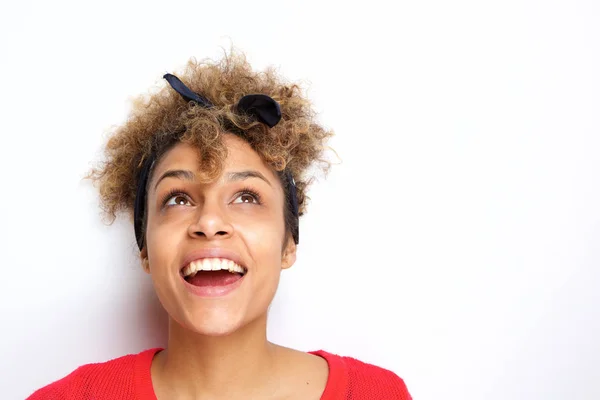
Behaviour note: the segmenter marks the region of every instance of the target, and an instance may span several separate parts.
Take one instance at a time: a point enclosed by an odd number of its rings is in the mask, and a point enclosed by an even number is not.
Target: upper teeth
[[[240,273],[245,274],[245,269],[233,261],[228,259],[214,258],[205,258],[199,260],[193,261],[184,268],[182,272],[185,277],[191,277],[195,276],[198,271],[204,271],[227,270],[232,273]]]

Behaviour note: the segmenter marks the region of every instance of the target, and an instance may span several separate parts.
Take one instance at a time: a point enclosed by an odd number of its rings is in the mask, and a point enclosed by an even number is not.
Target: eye
[[[260,198],[258,194],[252,191],[246,190],[237,195],[237,196],[233,202],[235,204],[260,204]]]
[[[180,194],[179,194],[171,196],[165,203],[165,206],[190,206],[191,204],[188,199],[184,196]]]

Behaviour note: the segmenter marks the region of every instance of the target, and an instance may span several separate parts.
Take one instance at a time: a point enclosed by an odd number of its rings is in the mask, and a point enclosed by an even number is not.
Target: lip
[[[245,275],[236,281],[228,285],[222,286],[195,286],[189,283],[182,277],[181,278],[187,290],[196,296],[205,298],[225,296],[239,287],[242,283],[246,276]]]
[[[200,297],[218,297],[225,296],[239,287],[246,277],[248,273],[248,269],[242,261],[240,256],[233,251],[221,248],[207,248],[205,249],[199,249],[192,251],[185,256],[178,272],[181,280],[188,291],[194,295]],[[193,261],[199,260],[206,258],[220,258],[230,260],[241,266],[246,270],[246,274],[236,281],[235,282],[225,286],[205,286],[201,287],[195,286],[187,282],[181,273],[181,270]]]

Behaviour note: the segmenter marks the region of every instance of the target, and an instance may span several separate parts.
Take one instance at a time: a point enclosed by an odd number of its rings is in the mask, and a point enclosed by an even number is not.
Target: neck
[[[276,346],[266,340],[266,315],[229,335],[221,336],[204,336],[188,330],[172,320],[169,321],[169,336],[167,349],[159,354],[153,367],[157,376],[158,386],[167,390],[171,396],[178,398],[201,398],[205,397],[234,398],[253,398],[248,394],[267,385],[274,380]]]

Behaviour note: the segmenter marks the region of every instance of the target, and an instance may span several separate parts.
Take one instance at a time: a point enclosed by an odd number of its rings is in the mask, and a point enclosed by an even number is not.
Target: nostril
[[[207,237],[205,238],[211,237],[224,236],[228,236],[229,234],[229,232],[225,231],[219,231],[215,232],[212,234],[207,234],[206,232],[202,231],[194,231],[193,234],[199,237]]]

